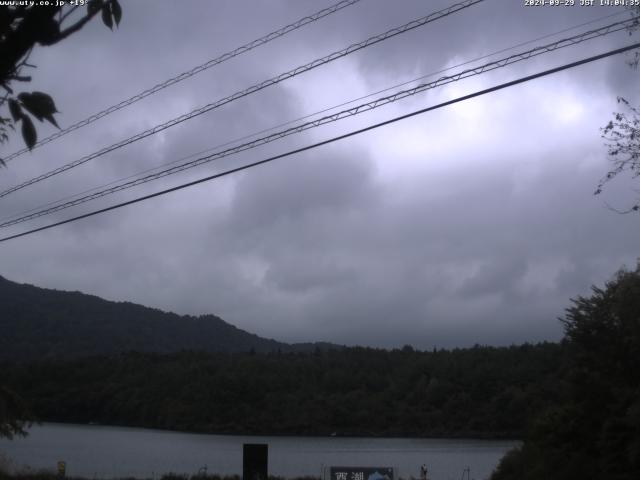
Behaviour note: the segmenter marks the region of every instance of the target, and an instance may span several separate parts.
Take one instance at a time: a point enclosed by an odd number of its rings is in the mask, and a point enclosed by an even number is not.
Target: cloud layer
[[[127,300],[181,313],[213,313],[246,330],[285,341],[327,341],[388,347],[410,344],[422,348],[559,340],[562,333],[558,318],[574,296],[588,294],[590,284],[601,284],[622,266],[635,264],[640,227],[637,216],[616,215],[591,193],[609,166],[599,130],[615,111],[617,94],[637,99],[637,75],[619,56],[427,114],[158,199],[0,245],[0,274],[11,279],[59,289],[79,290],[117,300]],[[510,1],[490,0],[465,11],[251,96],[94,161],[82,167],[0,200],[0,213],[4,216],[189,155],[313,112],[538,37],[622,10],[592,7],[529,9]],[[320,8],[315,1],[296,2],[190,2],[186,4],[135,2],[126,6],[120,30],[112,34],[96,21],[62,45],[36,51],[33,89],[51,92],[59,106],[63,126]],[[448,2],[364,2],[182,83],[14,161],[0,175],[0,186],[6,187],[301,64],[445,6]],[[631,42],[625,32],[426,93],[379,110],[301,134],[74,210],[51,216],[59,219],[294,148],[546,68]],[[603,197],[612,205],[625,206],[636,194],[625,181],[610,185]],[[532,46],[576,33],[579,29],[537,42]],[[21,146],[15,137],[7,153]],[[622,15],[581,29],[621,19]]]

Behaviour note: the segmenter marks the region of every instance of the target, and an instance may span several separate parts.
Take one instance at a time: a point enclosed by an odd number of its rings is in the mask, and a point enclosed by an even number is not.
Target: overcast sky
[[[617,95],[639,102],[638,73],[625,65],[630,56],[620,55],[435,111],[247,171],[92,218],[0,244],[0,276],[49,288],[85,291],[111,300],[130,301],[183,314],[213,313],[242,329],[286,342],[320,341],[388,347],[410,344],[420,348],[507,344],[559,339],[563,332],[557,319],[575,296],[589,293],[590,284],[601,285],[623,266],[633,267],[640,254],[640,216],[614,214],[604,202],[623,209],[639,196],[629,178],[611,183],[600,198],[592,193],[610,165],[600,131],[618,108]],[[625,18],[622,7],[524,7],[524,0],[488,0],[456,14],[368,48],[196,118],[0,200],[2,218],[416,78],[607,15],[621,14],[496,56],[491,60]],[[332,1],[148,1],[122,2],[124,12],[120,28],[112,33],[97,19],[61,44],[35,50],[30,61],[38,66],[27,89],[50,92],[59,107],[58,122],[63,127],[328,5]],[[170,119],[368,37],[450,5],[452,0],[414,1],[363,0],[353,6],[198,75],[19,158],[0,171],[0,188],[4,189]],[[525,75],[631,43],[636,38],[621,32],[411,97],[403,101],[72,209],[0,232],[4,236],[254,161]],[[0,149],[5,155],[23,146],[18,134]],[[55,129],[38,125],[41,138]]]

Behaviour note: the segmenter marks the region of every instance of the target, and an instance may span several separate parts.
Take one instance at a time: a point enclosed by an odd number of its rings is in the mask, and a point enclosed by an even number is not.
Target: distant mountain
[[[260,337],[237,328],[214,315],[192,316],[183,316],[127,302],[115,302],[79,292],[61,291],[12,282],[0,276],[0,360],[23,361],[51,358],[68,358],[98,355],[108,355],[131,351],[166,353],[187,350],[197,350],[211,352],[234,352],[309,351],[318,348],[328,348],[331,344],[315,344],[311,343],[292,345]]]

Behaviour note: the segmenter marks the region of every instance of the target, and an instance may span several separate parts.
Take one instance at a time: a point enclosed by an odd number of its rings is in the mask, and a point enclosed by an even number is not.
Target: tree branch
[[[59,21],[60,26],[61,25],[67,17],[71,15],[74,11],[78,9],[80,7],[77,5],[75,5],[63,15],[61,15],[61,17]]]
[[[605,201],[604,203],[607,208],[608,209],[618,214],[623,215],[631,213],[640,209],[640,206],[636,205],[625,210],[620,210],[612,206],[608,203]]]
[[[16,29],[6,36],[4,40],[0,45],[0,82],[5,83],[8,76],[16,72],[16,67],[19,63],[36,43],[41,32],[42,25],[49,25],[51,21],[55,22],[54,17],[60,8],[42,7],[38,6],[25,12],[24,18],[16,28]]]
[[[92,12],[88,12],[84,17],[79,20],[74,24],[65,29],[66,30],[61,31],[57,38],[56,43],[61,40],[78,31],[88,22],[99,12],[100,12],[101,8],[96,8]]]

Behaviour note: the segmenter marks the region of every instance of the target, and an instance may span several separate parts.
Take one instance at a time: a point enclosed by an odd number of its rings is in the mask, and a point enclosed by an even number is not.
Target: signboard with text
[[[389,467],[330,467],[330,480],[393,480],[393,468]]]

